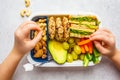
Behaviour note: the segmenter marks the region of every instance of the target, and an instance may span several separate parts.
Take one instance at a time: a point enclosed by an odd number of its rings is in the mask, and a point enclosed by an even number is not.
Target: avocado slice
[[[94,31],[95,30],[89,30],[85,29],[87,30],[83,29],[76,29],[70,28],[70,32],[79,34],[88,35],[92,34]]]
[[[61,64],[65,63],[67,58],[67,50],[64,49],[61,43],[54,40],[50,40],[48,43],[48,48],[53,58],[56,63]]]
[[[98,20],[97,19],[97,18],[93,16],[94,17],[90,16],[79,16],[77,17],[71,17],[70,20],[73,21],[80,21],[78,22],[83,21],[88,21],[89,22]]]

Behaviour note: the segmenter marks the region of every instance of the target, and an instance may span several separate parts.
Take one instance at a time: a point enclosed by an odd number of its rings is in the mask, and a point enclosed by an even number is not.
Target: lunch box
[[[52,13],[44,15],[46,14],[42,13],[39,13],[41,14],[34,14],[31,16],[30,17],[29,21],[30,20],[35,22],[39,19],[46,19],[47,28],[46,33],[47,39],[46,43],[47,45],[46,49],[47,47],[47,55],[46,53],[47,57],[44,59],[39,58],[35,58],[33,57],[34,53],[34,49],[33,48],[30,52],[30,54],[28,54],[27,58],[30,63],[36,66],[41,67],[82,67],[83,65],[83,61],[79,60],[74,61],[71,63],[66,62],[63,64],[58,64],[55,62],[54,61],[52,58],[52,57],[48,49],[48,43],[49,39],[48,34],[49,36],[48,31],[48,17],[52,15],[53,16],[64,16],[69,17],[69,15],[67,14],[62,13],[60,14],[57,13],[55,14]],[[30,38],[33,39],[33,35],[34,31],[31,31],[30,34]],[[92,62],[90,62],[88,66],[93,66],[96,65]],[[82,13],[84,12],[80,13],[81,14],[88,15],[86,14],[91,14],[91,13]],[[99,57],[99,59],[100,61],[102,57]],[[92,16],[93,15],[96,15],[94,14],[92,12]],[[77,15],[75,14],[69,14],[72,15]],[[99,28],[101,26],[100,24]],[[98,16],[97,17],[99,20]]]

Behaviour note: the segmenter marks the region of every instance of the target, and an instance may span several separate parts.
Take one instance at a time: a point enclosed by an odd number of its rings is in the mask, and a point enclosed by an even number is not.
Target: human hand
[[[108,57],[110,57],[114,56],[116,49],[115,42],[115,38],[113,34],[108,30],[103,28],[104,29],[100,29],[98,30],[90,36],[90,41],[91,39],[94,43],[99,52],[103,55],[104,55]]]
[[[26,21],[28,22],[25,22],[18,27],[14,34],[15,38],[14,44],[14,48],[12,49],[14,49],[19,53],[23,55],[28,52],[33,48],[34,48],[34,47],[36,44],[41,38],[42,32],[35,22],[30,21]],[[37,30],[38,31],[38,35],[32,40],[30,38],[30,31],[33,30]]]

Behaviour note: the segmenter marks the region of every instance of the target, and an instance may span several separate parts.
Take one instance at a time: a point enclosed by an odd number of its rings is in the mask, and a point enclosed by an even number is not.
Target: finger
[[[20,28],[24,28],[27,24],[37,24],[35,22],[31,21],[27,21],[23,23],[20,25]]]
[[[102,45],[99,41],[94,41],[95,46],[98,50],[99,52],[104,53],[108,51],[102,46]]]
[[[108,33],[112,34],[112,32],[105,28],[103,28],[99,29]]]
[[[100,29],[100,31],[105,32],[111,36],[114,36],[112,32],[109,30],[105,28],[101,28],[103,29]]]
[[[33,44],[36,44],[39,40],[40,42],[40,40],[42,36],[42,31],[40,31],[36,37],[32,40]]]
[[[98,35],[104,35],[109,37],[114,36],[109,33],[104,31],[98,31],[94,33],[89,37],[92,37]]]
[[[110,41],[108,40],[111,38],[105,35],[96,35],[92,37],[90,37],[90,40],[95,41],[103,41],[105,44],[110,45]]]
[[[109,34],[108,36],[113,36],[112,32],[111,32],[107,29],[103,28],[96,31],[96,32],[91,35],[92,37],[95,33],[99,32]]]
[[[31,30],[35,30],[40,31],[40,29],[38,25],[34,24],[27,24],[25,28],[23,28],[23,32],[25,32],[25,34],[29,34]]]
[[[36,24],[27,24],[25,28],[23,29],[30,30],[36,30],[40,31],[40,27]]]

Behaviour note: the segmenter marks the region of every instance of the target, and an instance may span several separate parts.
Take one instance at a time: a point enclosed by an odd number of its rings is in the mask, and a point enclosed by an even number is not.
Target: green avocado
[[[93,32],[83,30],[73,29],[71,27],[70,32],[79,34],[88,35],[92,34]]]
[[[48,43],[48,48],[53,58],[56,63],[61,64],[65,63],[67,58],[67,50],[64,49],[62,45],[63,44],[54,40],[50,40]]]
[[[75,21],[86,21],[90,22],[91,21],[95,21],[97,19],[92,17],[86,16],[82,17],[71,17],[70,20]]]

